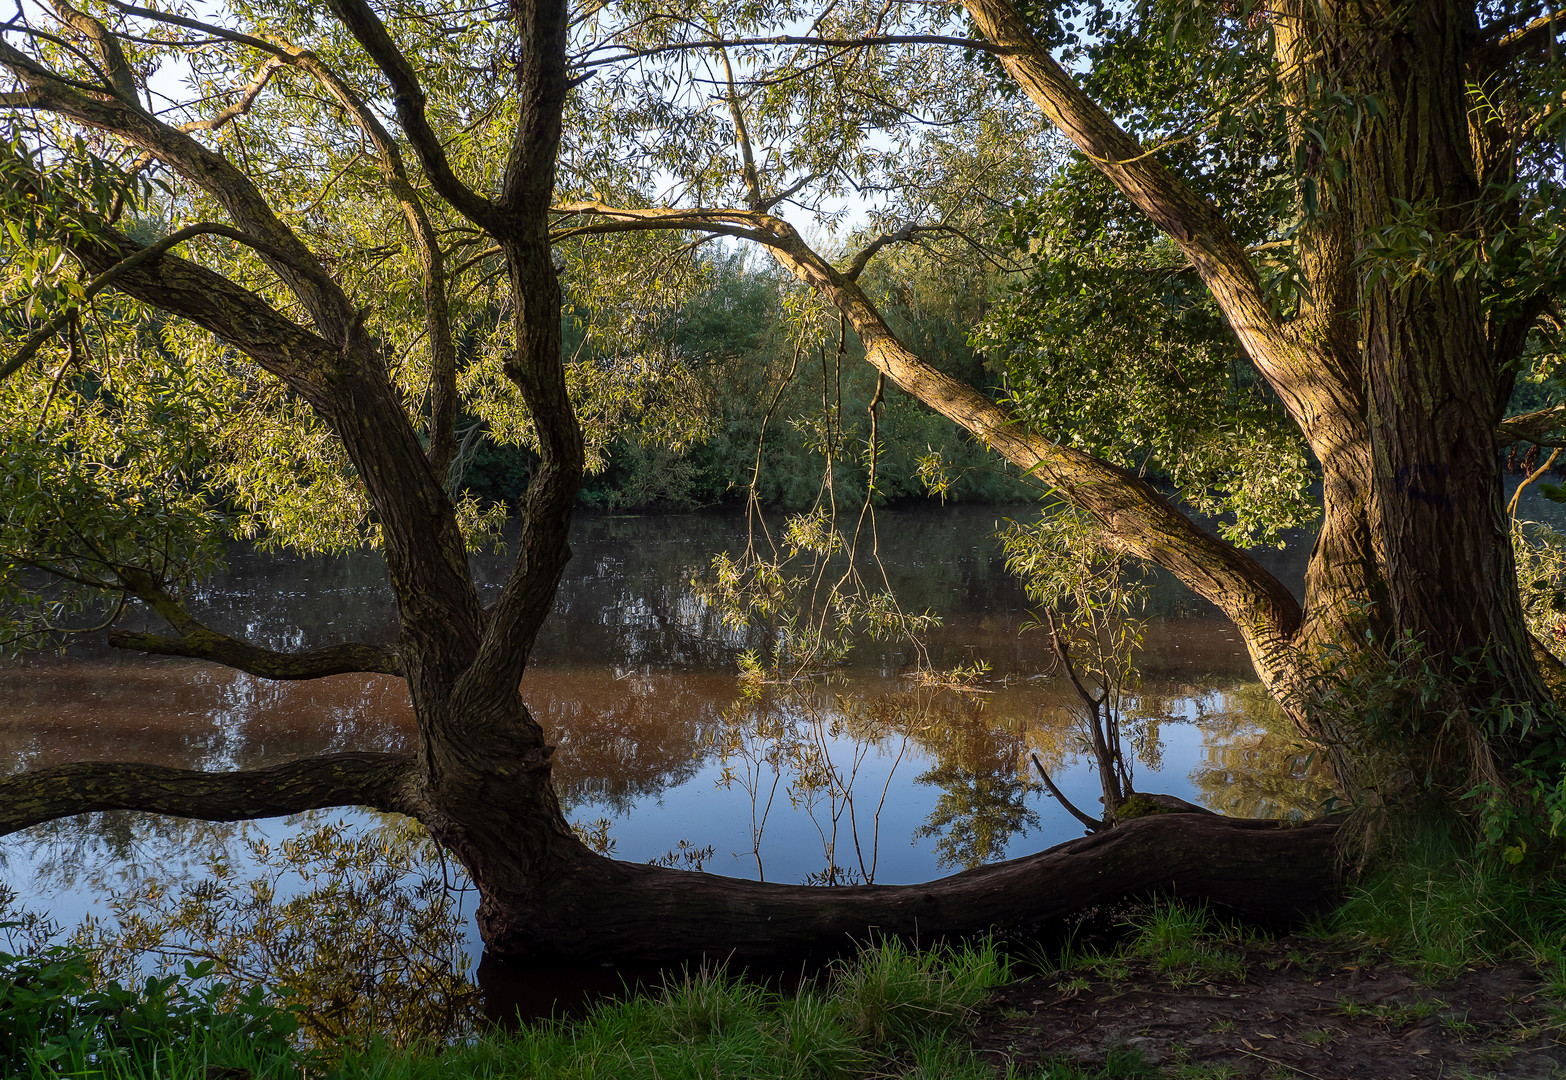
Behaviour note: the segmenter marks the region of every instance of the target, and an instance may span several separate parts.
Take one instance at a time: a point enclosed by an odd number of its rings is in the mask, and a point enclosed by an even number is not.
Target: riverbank
[[[1341,939],[1291,936],[1188,948],[1198,959],[1171,963],[1171,952],[1092,959],[998,989],[987,1002],[972,1037],[974,1050],[998,1074],[1089,1080],[1284,1080],[1387,1080],[1391,1078],[1494,1077],[1547,1080],[1566,1076],[1566,997],[1537,968],[1517,960],[1465,971],[1447,979],[1429,979]]]
[[[86,992],[85,972],[68,953],[0,962],[0,1060],[7,1076],[180,1080],[484,1080],[501,1077],[589,1080],[776,1077],[803,1080],[1241,1080],[1484,1077],[1552,1080],[1566,1075],[1566,971],[1558,943],[1520,932],[1505,958],[1486,963],[1482,940],[1459,970],[1413,959],[1406,941],[1370,941],[1351,906],[1332,917],[1341,928],[1346,916],[1359,930],[1271,937],[1176,904],[1152,904],[1107,923],[1115,940],[1002,950],[990,943],[917,951],[891,941],[865,950],[786,992],[706,967],[597,1006],[578,1019],[474,1030],[445,1045],[302,1045],[288,1006],[256,994],[223,1011],[187,977],[162,980],[134,991]]]

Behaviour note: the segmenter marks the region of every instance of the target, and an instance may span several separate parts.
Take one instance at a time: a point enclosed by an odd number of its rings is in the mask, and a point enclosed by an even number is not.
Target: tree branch
[[[926,363],[905,347],[858,284],[805,244],[789,223],[771,215],[736,209],[618,209],[595,201],[556,206],[561,215],[596,215],[606,220],[571,232],[676,229],[738,235],[764,245],[781,265],[832,303],[852,325],[866,349],[866,360],[910,395],[936,411],[1097,519],[1123,552],[1164,567],[1226,614],[1238,626],[1261,673],[1279,676],[1292,665],[1291,640],[1301,624],[1301,607],[1288,588],[1251,556],[1200,529],[1146,481],[1132,473],[1038,435],[981,392]]]
[[[117,11],[206,33],[268,53],[270,58],[243,93],[240,101],[211,120],[181,126],[181,130],[212,129],[245,111],[276,68],[287,64],[307,71],[341,105],[375,149],[382,178],[399,205],[412,234],[420,264],[427,337],[430,343],[431,379],[430,428],[427,451],[433,473],[444,476],[455,454],[456,394],[456,351],[450,324],[444,256],[422,200],[409,179],[400,147],[360,96],[312,51],[295,45],[278,44],[195,19],[110,0]]]
[[[1479,80],[1529,54],[1547,53],[1557,45],[1561,36],[1566,33],[1566,16],[1554,9],[1553,4],[1551,10],[1516,30],[1486,37],[1471,49],[1466,59],[1467,68]]]
[[[504,228],[503,216],[497,204],[475,192],[457,177],[436,134],[429,124],[425,109],[427,100],[414,68],[394,42],[384,24],[365,0],[330,0],[330,8],[363,48],[391,85],[393,102],[399,122],[418,156],[423,170],[437,192],[463,216],[493,235]]]
[[[1079,88],[1034,36],[1026,21],[1009,0],[965,0],[965,7],[987,38],[1001,48],[1001,62],[1033,101],[1123,195],[1176,243],[1193,265],[1244,348],[1309,439],[1323,428],[1323,420],[1351,428],[1363,425],[1363,392],[1359,380],[1337,370],[1330,357],[1289,333],[1272,314],[1253,263],[1218,211],[1150,154]],[[1368,482],[1368,460],[1361,465]]]
[[[58,818],[99,811],[134,810],[212,821],[233,821],[288,814],[326,807],[357,805],[388,812],[415,813],[420,805],[416,787],[418,774],[412,757],[404,754],[338,753],[279,764],[262,769],[215,773],[136,763],[80,762],[23,772],[0,779],[0,836]]]
[[[152,154],[212,195],[240,227],[262,245],[263,258],[297,297],[324,337],[347,346],[360,313],[308,246],[280,220],[252,181],[223,155],[201,144],[191,135],[157,119],[136,105],[111,97],[89,96],[7,43],[0,40],[0,62],[29,90],[30,107],[47,110],[111,135]]]
[[[108,632],[108,643],[115,648],[212,661],[269,680],[305,680],[345,673],[374,673],[402,677],[404,672],[400,657],[393,647],[364,643],[343,643],[301,653],[285,653],[259,647],[198,625],[179,637],[166,637],[143,632],[113,631]]]
[[[1566,402],[1531,412],[1506,418],[1497,427],[1497,448],[1504,448],[1521,441],[1531,442],[1543,446],[1563,446],[1563,435],[1566,431]]]
[[[1079,809],[1069,799],[1055,784],[1036,753],[1030,754],[1032,762],[1048,790],[1062,807],[1082,824],[1091,833],[1100,832],[1104,827],[1105,822],[1094,818]]]
[[[115,35],[100,21],[85,14],[64,0],[46,0],[47,4],[62,23],[90,42],[98,56],[102,71],[111,92],[125,104],[140,109],[135,76]]]
[[[565,60],[570,9],[566,0],[531,0],[514,6],[520,39],[515,66],[518,89],[518,118],[505,169],[500,204],[511,227],[498,236],[511,284],[515,345],[504,371],[525,402],[538,443],[540,462],[531,478],[523,500],[517,559],[492,609],[478,654],[459,682],[458,697],[477,703],[515,692],[540,627],[550,611],[561,574],[571,556],[568,538],[570,521],[585,466],[584,438],[567,385],[560,319],[562,296],[549,227],[565,99],[569,87]]]
[[[881,234],[864,247],[853,259],[847,269],[843,271],[844,278],[851,282],[856,282],[872,258],[888,244],[906,242],[917,232],[925,230],[913,224],[909,224],[893,232]]]
[[[363,643],[344,643],[302,653],[286,653],[260,647],[214,630],[199,621],[145,569],[117,566],[115,572],[127,590],[158,614],[179,636],[170,638],[142,632],[111,631],[107,639],[113,647],[208,660],[265,678],[280,680],[300,680],[352,672],[373,672],[401,677],[404,673],[401,657],[394,647]]]
[[[797,46],[842,49],[865,48],[888,45],[923,44],[952,46],[995,54],[1004,53],[1004,48],[984,39],[936,35],[886,35],[851,38],[831,38],[791,35],[676,42],[639,49],[627,49],[615,55],[582,61],[577,66],[588,71],[632,60],[671,53],[729,47]],[[617,45],[607,44],[599,48],[623,48]]]
[[[83,289],[82,302],[87,301],[103,289],[142,264],[158,257],[179,244],[198,235],[209,234],[227,237],[259,251],[267,247],[236,228],[216,223],[199,223],[181,229],[154,244],[140,249],[98,275]],[[16,353],[0,369],[1,383],[27,362],[47,339],[63,327],[78,309],[70,308],[57,314],[32,333]]]

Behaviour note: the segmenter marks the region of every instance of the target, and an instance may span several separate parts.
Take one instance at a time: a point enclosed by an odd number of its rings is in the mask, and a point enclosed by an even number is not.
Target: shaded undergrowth
[[[6,1076],[127,1080],[181,1080],[216,1076],[275,1080],[421,1080],[425,1078],[556,1077],[574,1080],[733,1076],[854,1080],[860,1077],[990,1077],[996,1074],[970,1051],[966,1031],[991,988],[1009,979],[1008,962],[989,944],[919,951],[887,940],[833,966],[821,981],[787,996],[712,967],[690,970],[655,991],[601,1004],[580,1020],[546,1022],[510,1031],[494,1028],[451,1045],[395,1047],[376,1039],[357,1045],[302,1051],[289,1040],[298,1024],[292,1008],[255,991],[241,997],[241,1008],[217,1009],[225,989],[201,983],[210,970],[190,966],[183,975],[151,980],[139,988],[92,989],[89,963],[67,948],[54,948],[29,958],[0,953],[0,1069]]]
[[[1517,960],[1539,969],[1553,995],[1566,998],[1566,870],[1557,853],[1531,866],[1517,866],[1475,850],[1460,831],[1438,822],[1426,822],[1398,845],[1396,857],[1383,860],[1351,886],[1343,904],[1311,927],[1316,935],[1349,941],[1416,972],[1423,981],[1438,981],[1470,968]]]

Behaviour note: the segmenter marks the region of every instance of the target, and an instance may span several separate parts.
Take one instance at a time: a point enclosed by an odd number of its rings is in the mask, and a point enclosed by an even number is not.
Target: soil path
[[[1233,949],[1228,976],[1195,981],[1190,974],[1158,972],[1156,960],[1117,959],[1016,983],[999,991],[980,1018],[975,1046],[1003,1071],[1009,1063],[1023,1068],[1058,1058],[1097,1068],[1116,1055],[1139,1059],[1147,1073],[1187,1080],[1246,1078],[1328,1080],[1487,1077],[1551,1080],[1566,1078],[1566,1002],[1551,998],[1538,973],[1519,964],[1476,970],[1437,985],[1425,985],[1395,966],[1365,960],[1359,952],[1315,939],[1287,938]]]

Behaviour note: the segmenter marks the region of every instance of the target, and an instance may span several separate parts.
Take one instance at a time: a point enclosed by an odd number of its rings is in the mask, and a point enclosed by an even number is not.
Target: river
[[[622,516],[580,513],[574,526],[572,561],[523,683],[526,701],[559,746],[554,774],[566,813],[627,860],[663,859],[717,873],[779,881],[911,882],[1046,847],[1083,831],[1030,773],[1031,753],[1054,765],[1067,797],[1096,813],[1098,784],[1079,748],[1072,702],[1041,631],[1026,630],[1028,603],[993,537],[998,526],[1033,509],[958,506],[880,511],[879,556],[905,609],[933,611],[942,622],[923,639],[931,667],[987,662],[989,674],[969,691],[922,685],[907,677],[913,657],[907,644],[861,641],[843,664],[803,687],[749,686],[738,676],[740,653],[766,644],[765,629],[728,627],[692,585],[716,552],[738,552],[750,535],[740,513]],[[402,683],[387,677],[348,675],[301,683],[271,683],[206,663],[123,654],[85,643],[62,655],[36,657],[0,666],[0,749],[11,771],[75,760],[131,760],[205,769],[253,768],[324,750],[401,750],[412,738],[411,710]],[[1138,789],[1177,794],[1225,813],[1309,813],[1312,792],[1292,779],[1299,765],[1257,685],[1238,635],[1213,609],[1170,581],[1154,586],[1134,714],[1146,735],[1135,771]],[[65,925],[102,910],[108,894],[203,871],[200,854],[218,848],[242,864],[246,837],[282,839],[303,826],[294,820],[215,826],[113,813],[46,825],[0,840],[5,878],[23,907],[48,911]],[[243,548],[195,600],[203,619],[273,648],[295,648],[388,635],[395,615],[376,554],[300,559]],[[1296,537],[1284,550],[1258,553],[1283,580],[1299,588],[1310,539]],[[492,589],[505,571],[503,557],[476,558],[478,576]],[[367,818],[350,809],[333,814],[355,826]]]

